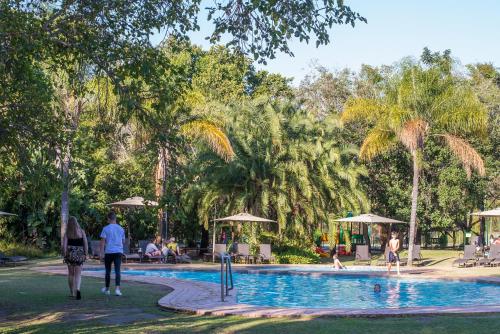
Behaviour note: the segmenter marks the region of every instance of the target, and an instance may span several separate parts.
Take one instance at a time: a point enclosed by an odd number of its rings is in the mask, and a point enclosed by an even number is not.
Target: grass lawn
[[[395,333],[491,333],[493,328],[500,328],[500,316],[496,315],[415,317],[393,318],[337,318],[297,319],[252,319],[237,317],[225,317],[197,316],[160,310],[156,305],[158,299],[169,292],[168,288],[143,284],[125,282],[123,286],[124,297],[103,296],[99,291],[102,283],[99,279],[85,278],[82,288],[83,300],[77,301],[69,298],[65,277],[42,274],[31,271],[26,267],[0,269],[0,333],[196,333],[365,333],[369,332],[386,334]]]

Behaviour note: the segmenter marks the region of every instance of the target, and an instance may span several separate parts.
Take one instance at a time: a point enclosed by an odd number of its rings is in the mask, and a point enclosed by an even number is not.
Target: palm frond
[[[423,139],[429,128],[428,123],[421,119],[414,119],[405,123],[402,129],[397,133],[398,137],[402,144],[412,152],[423,145]]]
[[[202,139],[207,142],[215,153],[227,161],[229,161],[233,159],[235,155],[231,144],[228,138],[221,128],[212,122],[201,119],[193,120],[186,123],[181,126],[181,132],[185,135],[196,138]]]
[[[383,112],[384,106],[377,101],[373,99],[359,98],[349,98],[346,102],[344,106],[344,110],[341,116],[341,121],[345,123],[364,120],[369,121],[373,121],[377,120],[379,115]]]
[[[365,160],[371,160],[376,156],[385,152],[391,149],[396,143],[394,135],[391,132],[378,129],[377,128],[370,131],[363,143],[360,150],[360,157]]]
[[[462,163],[468,177],[470,178],[472,170],[476,170],[480,176],[485,176],[485,168],[483,160],[476,150],[468,143],[464,139],[448,134],[444,134],[443,136],[450,149],[454,154]]]

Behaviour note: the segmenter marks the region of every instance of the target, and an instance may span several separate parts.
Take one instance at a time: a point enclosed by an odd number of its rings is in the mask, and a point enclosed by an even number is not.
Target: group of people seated
[[[145,256],[152,258],[162,256],[166,258],[169,256],[173,256],[177,262],[183,262],[190,263],[191,261],[190,257],[186,254],[180,254],[180,250],[175,238],[173,237],[162,242],[161,236],[157,236],[149,241],[146,247]]]

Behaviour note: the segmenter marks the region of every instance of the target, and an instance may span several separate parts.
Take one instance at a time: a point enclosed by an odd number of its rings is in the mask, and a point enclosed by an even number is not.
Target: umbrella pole
[[[216,223],[214,220],[213,225],[213,237],[212,254],[212,262],[215,262],[215,249],[216,233]]]

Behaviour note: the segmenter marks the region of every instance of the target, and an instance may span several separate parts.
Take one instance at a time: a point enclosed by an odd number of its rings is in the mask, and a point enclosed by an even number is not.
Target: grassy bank
[[[84,278],[83,290],[83,300],[77,301],[69,298],[65,277],[35,273],[25,268],[0,268],[0,285],[2,289],[0,300],[0,332],[7,333],[187,333],[353,333],[382,332],[386,334],[395,333],[468,333],[472,331],[476,333],[491,333],[491,329],[500,327],[500,319],[499,315],[384,318],[368,319],[364,318],[282,319],[250,319],[238,317],[224,317],[198,316],[159,310],[156,305],[158,299],[169,292],[169,288],[142,284],[125,282],[122,297],[106,296],[98,293],[102,283],[99,279]]]

